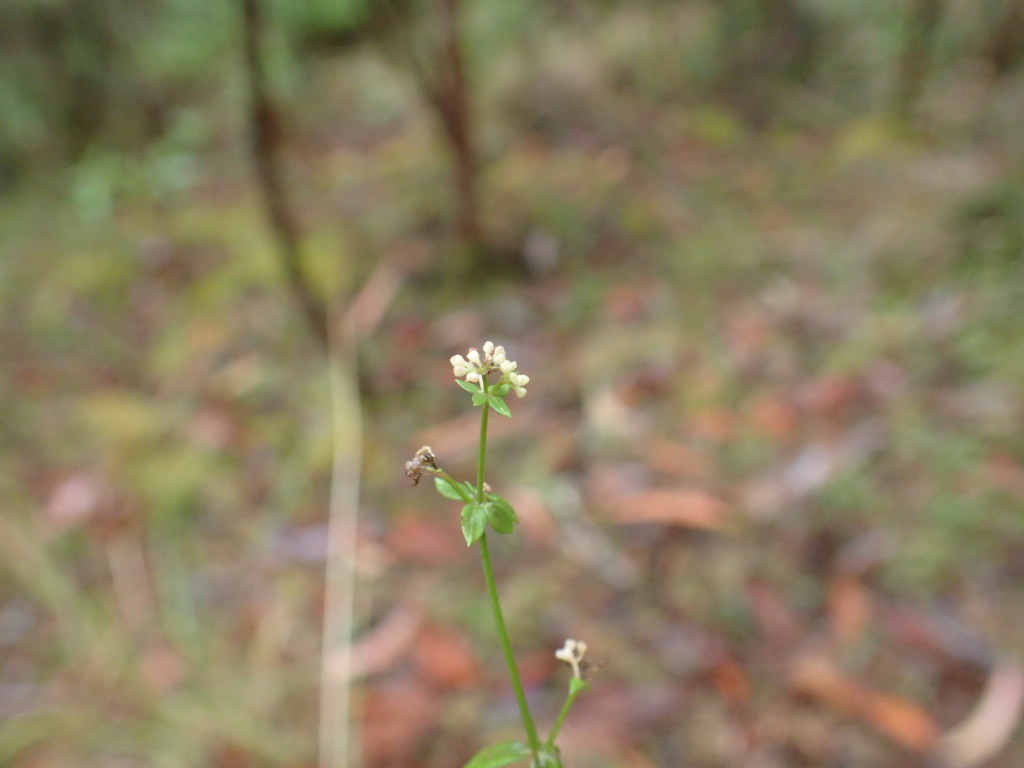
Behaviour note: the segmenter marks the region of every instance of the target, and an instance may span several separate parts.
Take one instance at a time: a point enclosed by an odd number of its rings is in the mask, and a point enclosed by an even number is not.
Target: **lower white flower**
[[[587,644],[583,641],[578,641],[570,638],[566,640],[562,648],[555,652],[555,658],[568,664],[572,669],[574,678],[582,678],[580,666],[584,660],[587,649]]]

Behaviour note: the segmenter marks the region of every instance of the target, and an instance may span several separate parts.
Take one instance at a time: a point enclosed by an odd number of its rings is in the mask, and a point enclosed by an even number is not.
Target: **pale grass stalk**
[[[331,333],[328,361],[333,440],[333,459],[329,508],[321,671],[321,702],[319,732],[319,761],[321,768],[359,768],[357,736],[352,723],[352,646],[354,610],[356,550],[362,438],[361,412],[357,384],[356,339],[350,322],[346,322],[342,334]]]

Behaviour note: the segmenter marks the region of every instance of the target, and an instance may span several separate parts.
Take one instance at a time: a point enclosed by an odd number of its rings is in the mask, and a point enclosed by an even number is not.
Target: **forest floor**
[[[567,636],[585,639],[601,664],[562,733],[567,766],[906,766],[936,754],[964,765],[1022,765],[1024,740],[1011,736],[1022,694],[1024,573],[1024,276],[1019,141],[995,108],[961,117],[954,96],[932,108],[959,118],[917,133],[874,115],[821,116],[794,96],[793,120],[755,129],[729,106],[675,103],[643,91],[577,77],[570,48],[540,48],[537,67],[556,74],[512,100],[498,88],[481,102],[483,223],[498,255],[467,277],[452,266],[445,237],[449,168],[428,113],[370,56],[319,83],[328,104],[356,104],[357,121],[326,112],[308,120],[287,158],[310,273],[341,310],[381,265],[400,265],[390,289],[364,292],[374,319],[358,355],[363,434],[358,573],[358,730],[365,768],[459,766],[483,744],[517,735],[515,706],[497,648],[475,552],[464,547],[455,506],[403,476],[403,463],[424,443],[455,476],[472,477],[477,417],[453,382],[448,358],[488,339],[503,344],[532,382],[508,421],[495,417],[488,481],[518,509],[521,529],[492,543],[510,630],[538,719],[546,728],[560,705],[568,675],[552,655]],[[290,298],[243,154],[228,128],[178,190],[178,166],[162,155],[133,162],[102,158],[65,176],[60,200],[29,192],[0,206],[4,361],[0,377],[0,555],[9,577],[0,584],[0,761],[25,767],[103,765],[311,766],[315,764],[325,546],[333,438],[327,367]],[[1010,718],[971,732],[955,731],[983,700]]]

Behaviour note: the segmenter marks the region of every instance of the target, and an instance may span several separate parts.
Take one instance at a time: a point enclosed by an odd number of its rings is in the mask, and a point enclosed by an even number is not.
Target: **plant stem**
[[[493,572],[486,533],[479,540],[481,556],[490,604],[501,643],[502,650],[511,680],[530,747],[535,757],[540,749],[540,744],[526,698],[512,651],[508,634],[499,602]]]
[[[572,686],[568,695],[556,719],[545,745],[548,750],[552,749],[560,729],[570,710],[577,696],[583,687],[578,687]]]
[[[529,743],[535,762],[540,749],[540,744],[532,717],[527,703],[498,597],[486,532],[479,539],[481,557],[489,600],[506,664]],[[488,419],[490,406],[485,402],[482,407],[480,438],[478,455],[476,499],[479,504],[484,501],[484,476]],[[482,382],[482,391],[487,392],[487,384]]]
[[[485,402],[481,407],[482,413],[480,435],[478,450],[476,493],[476,499],[477,503],[483,503],[484,499],[484,477],[486,453],[486,447],[488,420],[490,410],[490,406]],[[482,382],[480,387],[485,394],[487,390],[486,383]]]

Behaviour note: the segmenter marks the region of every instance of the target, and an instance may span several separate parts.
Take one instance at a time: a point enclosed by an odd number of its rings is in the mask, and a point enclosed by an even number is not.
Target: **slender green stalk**
[[[489,405],[485,403],[482,407],[481,425],[478,452],[476,492],[476,502],[481,504],[484,500],[484,481],[488,420],[490,409]],[[482,382],[480,387],[485,394],[487,391],[487,385]]]
[[[536,758],[540,749],[540,743],[524,692],[498,597],[486,533],[484,533],[479,540],[482,563],[490,605],[499,637],[504,657],[531,750]],[[481,426],[478,456],[476,499],[478,503],[484,502],[484,476],[488,419],[490,408],[486,403],[482,407]],[[482,383],[482,390],[486,392],[487,386]]]
[[[481,554],[488,594],[503,653],[531,750],[536,756],[541,746],[525,696],[498,598],[486,534],[486,532],[479,540]]]
[[[585,687],[573,685],[556,719],[545,745],[548,750],[552,749],[554,745],[561,727],[579,693]]]

